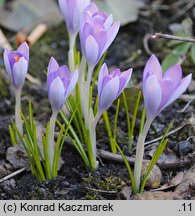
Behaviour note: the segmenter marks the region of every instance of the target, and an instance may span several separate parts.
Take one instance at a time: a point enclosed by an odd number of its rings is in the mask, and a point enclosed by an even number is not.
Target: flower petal
[[[103,79],[107,74],[108,76],[108,68],[105,62],[101,67],[99,72],[98,79],[98,96],[99,98],[102,90],[103,80]]]
[[[92,37],[91,35],[87,37],[85,45],[86,55],[86,57],[91,64],[96,65],[97,62],[99,57],[98,54],[98,45],[97,43],[93,37],[93,35]]]
[[[48,68],[48,72],[47,76],[49,77],[50,73],[51,73],[58,70],[59,68],[59,66],[57,62],[54,57],[51,57],[49,63]]]
[[[75,87],[78,79],[78,70],[76,70],[72,75],[71,79],[66,92],[65,97],[65,101],[71,93]]]
[[[12,70],[10,64],[10,62],[8,56],[11,52],[12,51],[10,51],[6,49],[5,48],[3,56],[4,60],[4,64],[8,75],[9,79],[12,83],[13,84]]]
[[[177,65],[174,65],[168,69],[166,73],[164,74],[163,79],[170,79],[173,83],[173,89],[177,88],[180,82],[181,82],[182,76],[182,69],[180,65],[179,64],[175,64]]]
[[[115,38],[119,30],[120,24],[120,22],[115,22],[109,30],[108,29],[107,36],[107,42],[103,50],[102,49],[102,54],[106,51],[111,44]]]
[[[175,100],[181,95],[184,93],[184,92],[188,87],[190,83],[192,78],[192,74],[189,74],[189,75],[182,79],[182,80],[180,84],[171,96],[167,102],[164,106],[165,107],[169,105],[170,104]]]
[[[131,77],[133,69],[131,67],[129,70],[125,71],[122,73],[121,72],[120,79],[120,84],[119,88],[118,95],[119,96],[123,90],[127,85]]]
[[[158,80],[161,80],[162,78],[162,69],[160,64],[158,60],[155,55],[152,55],[149,60],[148,60],[144,69],[143,76],[143,82],[145,82],[145,81],[149,75],[155,75]]]
[[[17,51],[23,54],[23,55],[27,61],[28,63],[29,61],[29,47],[27,43],[25,42],[24,42],[18,47]]]
[[[117,77],[119,76],[115,77],[106,84],[101,93],[99,100],[99,111],[102,112],[106,111],[111,105],[116,98],[118,93],[119,86],[120,80],[119,82],[119,77]]]
[[[58,77],[54,80],[53,81],[49,87],[48,92],[48,97],[51,104],[52,108],[54,111],[58,111],[62,106],[65,100],[65,91],[63,83],[59,77]]]
[[[160,104],[161,104],[162,96],[161,88],[159,83],[155,75],[151,75],[153,76],[148,77],[143,84],[143,92],[146,109],[147,115],[147,117],[151,117],[155,118],[158,113],[157,114]]]
[[[21,57],[18,62],[16,62],[13,66],[13,79],[14,83],[13,84],[16,88],[21,87],[24,85],[25,80],[28,68],[28,64],[27,60],[23,57]]]
[[[112,14],[105,20],[104,25],[104,27],[106,31],[110,28],[113,22],[113,18]]]

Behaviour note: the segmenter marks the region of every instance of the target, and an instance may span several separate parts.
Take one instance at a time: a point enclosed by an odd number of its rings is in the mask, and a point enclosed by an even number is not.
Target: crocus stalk
[[[132,69],[122,72],[118,69],[113,70],[111,73],[108,73],[108,69],[106,64],[103,64],[100,70],[98,78],[98,110],[92,124],[90,120],[91,125],[90,130],[90,134],[92,143],[92,147],[94,155],[95,160],[96,158],[96,144],[95,129],[98,122],[103,113],[107,110],[121,93],[127,85],[131,77],[132,73]],[[93,119],[93,117],[90,113],[90,119]]]
[[[60,9],[66,24],[67,29],[69,36],[69,45],[68,60],[70,72],[73,72],[75,69],[74,50],[75,43],[77,35],[79,31],[79,28],[81,16],[85,8],[89,5],[90,1],[91,0],[58,0]]]
[[[23,135],[23,127],[21,118],[20,114],[21,110],[21,91],[24,84],[28,68],[29,60],[29,48],[26,42],[25,42],[20,45],[16,51],[11,51],[6,49],[4,52],[4,62],[8,77],[15,91],[15,123],[21,135]]]
[[[169,105],[179,97],[186,90],[190,83],[192,77],[192,73],[182,79],[182,67],[178,64],[171,66],[163,75],[161,66],[157,58],[153,54],[146,64],[143,74],[143,87],[142,85],[144,100],[146,109],[147,119],[143,131],[140,135],[138,139],[136,154],[135,162],[134,177],[135,175],[136,186],[137,192],[139,192],[141,177],[142,164],[143,160],[144,150],[144,145],[145,139],[151,124],[154,119],[163,109]]]
[[[49,127],[48,144],[48,150],[50,165],[51,170],[52,168],[53,163],[55,146],[54,142],[54,138],[55,122],[60,109],[61,109],[65,101],[71,93],[75,87],[78,77],[78,71],[73,72],[71,75],[67,67],[67,66],[64,65],[60,67],[57,62],[52,56],[51,58],[48,67],[48,76],[47,80],[48,90],[48,97],[51,104],[52,110],[52,115],[50,121]]]

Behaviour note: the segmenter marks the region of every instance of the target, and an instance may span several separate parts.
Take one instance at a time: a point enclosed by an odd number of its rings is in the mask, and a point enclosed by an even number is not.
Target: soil
[[[146,141],[150,141],[162,135],[172,120],[174,120],[172,130],[176,129],[182,125],[185,124],[181,129],[169,136],[169,141],[167,146],[157,165],[159,166],[162,172],[161,185],[168,183],[181,171],[184,175],[180,182],[169,188],[159,191],[153,191],[150,187],[145,189],[144,193],[133,195],[131,189],[131,185],[126,167],[123,162],[113,159],[109,159],[99,155],[100,165],[98,169],[94,171],[86,168],[81,158],[75,148],[68,141],[63,145],[62,158],[64,162],[59,171],[59,176],[52,180],[43,182],[39,182],[29,171],[24,171],[14,177],[0,183],[0,199],[93,199],[191,199],[195,199],[195,151],[193,119],[194,115],[194,103],[190,104],[185,111],[179,112],[185,107],[186,102],[182,100],[177,100],[159,115],[155,120],[150,130]],[[123,71],[130,67],[134,67],[133,79],[134,85],[140,86],[141,79],[144,65],[149,56],[143,45],[143,39],[147,33],[164,32],[170,33],[168,27],[172,14],[177,14],[181,8],[176,8],[172,11],[149,7],[141,10],[138,20],[121,28],[117,37],[109,49],[105,60],[110,68],[120,67]],[[29,73],[41,81],[41,85],[38,86],[27,81],[24,87],[22,102],[23,108],[23,112],[26,113],[28,106],[28,99],[33,102],[34,117],[41,125],[45,126],[50,117],[51,113],[50,105],[47,96],[46,76],[45,73],[50,56],[54,56],[60,64],[66,63],[68,46],[67,34],[63,23],[51,29],[31,48],[31,56]],[[6,159],[7,149],[12,146],[10,137],[8,127],[14,117],[14,100],[13,91],[4,78],[4,69],[3,64],[0,64],[0,75],[1,75],[0,84],[0,179],[17,170]],[[133,151],[128,152],[127,127],[125,113],[123,109],[119,112],[119,118],[117,130],[117,140],[124,153],[133,160],[135,155],[135,148],[139,127],[139,118],[136,123],[133,147]],[[110,152],[109,142],[105,128],[104,122],[101,118],[97,128],[97,140],[98,148]],[[167,44],[163,41],[149,41],[149,46],[152,52],[156,54],[161,61],[167,53],[162,49]],[[149,160],[159,141],[147,145],[145,152],[144,159]],[[184,14],[176,18],[171,22],[180,22],[189,15],[194,22],[193,10],[191,9]],[[148,5],[160,3],[161,4],[171,5],[175,1],[147,1]],[[113,123],[116,108],[114,104],[108,111],[109,117]],[[192,71],[193,65],[184,65],[184,74]],[[162,164],[170,163],[174,166],[170,168],[160,166],[160,162]],[[11,32],[7,34],[13,36]],[[189,93],[193,93],[194,89]]]

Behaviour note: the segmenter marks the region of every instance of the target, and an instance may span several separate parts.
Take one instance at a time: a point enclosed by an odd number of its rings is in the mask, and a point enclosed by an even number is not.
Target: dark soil
[[[193,138],[195,131],[191,121],[193,116],[194,104],[189,105],[185,112],[177,112],[185,108],[186,102],[178,100],[161,113],[155,120],[151,129],[147,137],[147,142],[162,135],[172,120],[174,120],[173,129],[179,128],[184,122],[189,123],[169,137],[169,141],[164,154],[162,155],[161,160],[168,161],[187,159],[191,156],[191,161],[190,165],[182,167],[178,165],[175,169],[168,169],[162,170],[163,176],[161,180],[161,185],[170,181],[180,171],[184,172],[184,177],[190,181],[185,186],[185,190],[181,192],[180,188],[176,185],[162,192],[150,192],[151,188],[146,188],[146,192],[137,196],[133,196],[131,192],[131,185],[127,170],[124,164],[111,160],[100,158],[100,165],[97,171],[93,171],[86,168],[81,158],[73,146],[65,142],[62,153],[62,158],[64,162],[59,172],[59,176],[52,180],[40,183],[35,177],[31,175],[30,171],[25,171],[18,175],[10,179],[0,183],[0,199],[188,199],[195,199],[195,195],[193,185],[195,183],[193,158],[195,147]],[[105,61],[111,68],[116,67],[120,67],[122,71],[132,67],[134,68],[133,81],[135,85],[140,85],[144,65],[149,56],[143,46],[143,39],[146,33],[165,32],[169,32],[168,27],[170,17],[174,14],[173,12],[148,8],[150,9],[142,9],[138,20],[121,28],[119,34],[109,50]],[[50,105],[47,98],[47,90],[45,73],[50,56],[53,56],[62,64],[66,63],[68,46],[66,30],[63,23],[48,31],[31,49],[31,56],[29,73],[41,80],[42,84],[40,87],[27,82],[24,87],[22,104],[24,113],[27,112],[28,99],[33,102],[33,106],[35,119],[43,125],[49,120],[51,112]],[[5,79],[0,79],[0,174],[1,178],[14,171],[14,169],[6,160],[6,154],[7,148],[11,146],[11,142],[9,134],[8,127],[14,117],[14,101],[13,92],[9,87]],[[134,149],[136,142],[133,143],[133,152],[128,152],[127,130],[126,119],[124,110],[120,110],[117,132],[117,140],[126,155],[133,158],[136,155]],[[108,138],[103,120],[100,120],[97,130],[97,137],[98,149],[102,149],[110,151]],[[160,42],[150,41],[149,44],[151,50],[159,56],[160,60],[164,57],[163,48],[166,45],[164,41]],[[158,142],[151,145],[147,146],[145,153],[145,159],[150,159],[152,152],[157,146]],[[191,9],[183,15],[175,19],[174,22],[181,22],[185,17],[189,16],[194,20]],[[113,121],[116,108],[114,104],[109,110],[109,118]],[[184,74],[192,70],[193,66],[188,66],[184,65]],[[136,123],[135,134],[134,140],[137,140],[138,130],[138,123]],[[173,1],[160,1],[163,4],[171,5]],[[3,63],[0,67],[1,74],[4,73]],[[159,2],[157,1],[146,1],[151,4]],[[134,55],[138,56],[131,60],[127,60]],[[179,8],[176,8],[174,12],[178,12]],[[185,140],[185,143],[178,143]]]

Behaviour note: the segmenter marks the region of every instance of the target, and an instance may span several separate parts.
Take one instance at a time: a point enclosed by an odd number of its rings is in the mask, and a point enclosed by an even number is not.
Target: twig
[[[165,170],[171,170],[183,168],[188,167],[188,168],[192,166],[195,162],[195,153],[192,153],[179,160],[175,160],[171,161],[169,160],[165,161],[161,160],[158,161],[157,166],[159,166],[160,169]],[[113,161],[120,163],[124,163],[124,161],[121,155],[117,154],[114,154],[110,152],[104,150],[100,150],[99,149],[98,154],[101,158],[106,160]],[[126,158],[130,165],[134,166],[135,160],[135,158],[130,157],[126,156]],[[149,160],[143,160],[143,163],[148,163],[151,161]]]
[[[85,189],[90,190],[96,192],[104,193],[115,194],[118,192],[116,191],[109,191],[97,189],[92,188],[88,187],[85,187]]]
[[[176,128],[168,133],[167,133],[166,137],[167,137],[177,132],[187,125],[189,124],[187,123],[186,123],[182,125],[177,128]],[[164,137],[162,136],[161,136],[157,138],[149,141],[147,142],[145,142],[145,146],[155,142],[159,141]]]
[[[180,10],[177,14],[170,18],[170,20],[171,22],[185,14],[186,14],[187,11],[193,8],[193,7],[195,3],[195,1],[193,0],[188,1],[190,2],[185,2],[188,4],[186,6],[181,9],[183,10]]]
[[[176,40],[186,42],[195,43],[195,39],[194,38],[190,38],[177,36],[167,34],[159,33],[155,33],[155,34],[151,36],[151,38],[156,39],[161,39],[172,40]]]
[[[17,175],[26,170],[25,166],[24,168],[22,168],[6,176],[1,179],[0,178],[0,183],[4,182],[4,181],[9,179]]]

